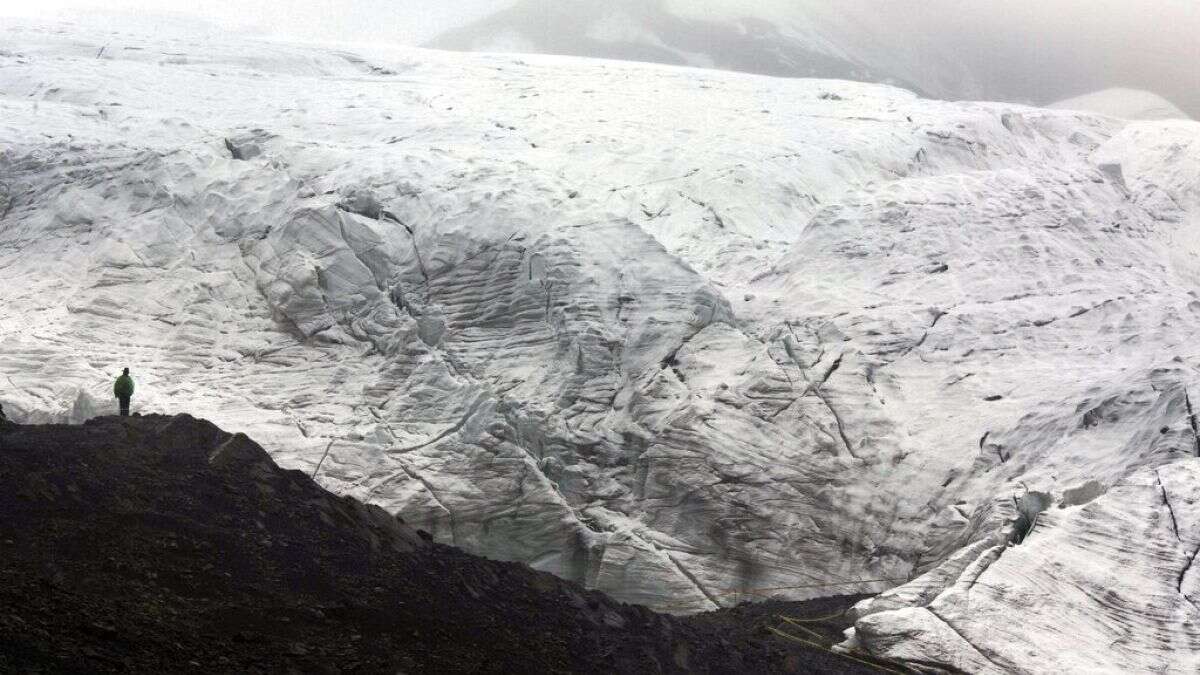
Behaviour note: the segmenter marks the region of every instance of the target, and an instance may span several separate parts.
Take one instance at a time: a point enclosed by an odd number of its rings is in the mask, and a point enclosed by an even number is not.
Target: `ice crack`
[[[1189,424],[1193,434],[1193,442],[1195,455],[1200,458],[1200,431],[1198,431],[1196,417],[1190,399],[1190,394],[1185,390],[1185,401]]]
[[[450,527],[451,542],[456,542],[454,513],[442,502],[430,482],[422,476],[405,465],[403,460],[397,460],[402,471],[412,479],[421,483],[429,493],[431,498],[447,515],[448,522]]]
[[[462,430],[481,407],[483,403],[484,396],[481,396],[474,401],[466,412],[458,422],[438,434],[434,438],[416,445],[399,448],[394,451],[399,454],[406,454],[432,445]]]
[[[792,341],[797,341],[791,322],[785,322],[792,340],[785,339],[784,344],[785,351],[795,364],[807,386],[803,395],[811,393],[818,398],[829,411],[834,420],[838,434],[848,454],[855,459],[861,459],[854,451],[851,442],[846,433],[844,423],[840,414],[826,395],[820,389],[840,366],[844,354],[839,354],[834,363],[826,373],[821,381],[815,383],[810,379],[799,358],[795,353]]]
[[[722,606],[716,597],[708,591],[690,571],[683,565],[668,551],[659,549],[678,570],[708,601],[713,604],[715,609],[721,608]]]
[[[1174,536],[1180,544],[1185,544],[1184,540],[1181,538],[1176,515],[1158,470],[1155,470],[1156,481],[1161,493],[1163,501],[1170,515]],[[1176,590],[1184,599],[1196,609],[1200,609],[1195,603],[1182,589],[1184,578],[1193,565],[1200,551],[1200,545],[1187,556],[1188,560],[1179,573],[1176,582]]]
[[[317,477],[322,467],[324,462],[328,456],[330,452],[331,448],[335,441],[334,439],[331,439],[328,444],[325,450],[321,459],[318,463],[311,477],[314,479]]]
[[[940,321],[948,312],[940,310],[933,310],[934,316],[933,320],[925,330],[921,338],[899,355],[895,360],[903,358],[924,345],[930,334]]]
[[[714,207],[707,203],[697,199],[679,190],[678,194],[685,199],[706,210],[711,214],[717,227],[721,229],[726,229],[726,223],[715,209]]]
[[[1001,672],[1012,672],[1012,669],[999,666],[994,660],[984,653],[982,649],[970,640],[946,619],[939,614],[930,606],[925,608],[930,612],[930,614],[945,625],[978,655],[983,660],[989,663]],[[953,667],[948,664],[940,664],[941,667],[956,673],[962,673],[966,672]]]

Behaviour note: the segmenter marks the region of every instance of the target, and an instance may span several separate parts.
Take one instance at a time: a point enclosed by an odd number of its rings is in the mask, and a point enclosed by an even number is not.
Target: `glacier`
[[[135,411],[192,413],[256,438],[283,467],[304,470],[329,489],[383,506],[443,542],[554,573],[628,601],[683,614],[754,600],[869,592],[845,645],[936,672],[1195,672],[1200,449],[1194,406],[1200,405],[1200,122],[1140,121],[1006,104],[932,101],[887,85],[760,76],[566,57],[456,54],[373,45],[297,44],[228,36],[27,22],[0,29],[0,402],[17,422],[79,421],[115,410],[110,381],[127,365],[138,382]]]

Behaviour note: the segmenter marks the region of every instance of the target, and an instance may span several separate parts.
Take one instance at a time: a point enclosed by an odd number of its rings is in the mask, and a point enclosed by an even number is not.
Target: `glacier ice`
[[[786,79],[539,56],[456,55],[417,50],[161,36],[26,24],[0,28],[0,401],[18,421],[77,421],[113,410],[111,379],[128,364],[139,384],[134,410],[194,413],[259,440],[283,466],[307,471],[329,488],[388,508],[439,539],[485,555],[520,561],[654,608],[686,613],[751,600],[871,591],[847,645],[932,668],[1011,671],[1194,670],[1197,472],[1197,329],[1200,320],[1200,123],[1137,121],[1001,104],[933,102],[885,85]],[[1043,494],[1028,536],[1017,537],[1017,503]]]

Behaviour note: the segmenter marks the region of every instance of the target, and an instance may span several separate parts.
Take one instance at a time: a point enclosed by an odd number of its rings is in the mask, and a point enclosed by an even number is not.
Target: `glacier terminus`
[[[302,470],[330,490],[380,506],[444,543],[552,573],[628,602],[683,615],[754,601],[869,592],[842,647],[937,672],[1196,672],[1200,661],[1200,239],[1200,123],[1184,120],[1132,121],[1085,112],[1001,103],[935,101],[886,84],[763,76],[569,57],[463,54],[374,45],[335,45],[19,23],[0,27],[0,404],[16,422],[78,422],[113,411],[111,378],[134,363],[141,412],[185,411],[251,435],[285,468]]]

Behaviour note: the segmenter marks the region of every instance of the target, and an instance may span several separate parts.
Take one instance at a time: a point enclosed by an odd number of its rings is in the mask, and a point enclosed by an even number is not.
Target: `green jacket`
[[[120,375],[117,379],[114,385],[114,395],[119,398],[132,397],[134,390],[134,383],[131,377],[127,375]]]

